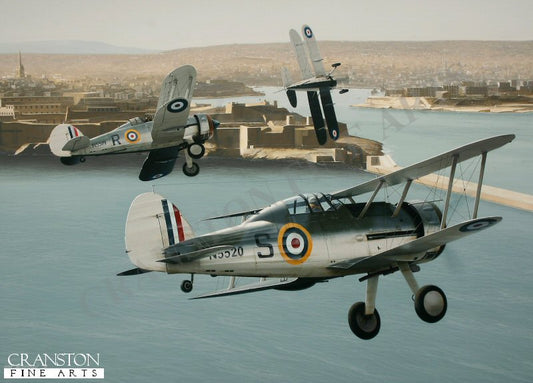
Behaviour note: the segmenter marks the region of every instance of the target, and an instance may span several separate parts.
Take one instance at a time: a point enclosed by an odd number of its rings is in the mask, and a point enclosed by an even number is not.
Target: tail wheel
[[[415,310],[418,316],[424,321],[429,323],[433,323],[437,322],[443,318],[447,309],[447,300],[445,294],[439,287],[432,285],[426,285],[419,289],[415,296]]]
[[[187,151],[190,157],[194,159],[199,159],[203,157],[205,153],[205,149],[204,145],[196,143],[192,144],[187,147]]]
[[[365,314],[365,302],[357,302],[351,306],[348,315],[348,320],[350,328],[355,335],[362,339],[368,340],[374,338],[379,333],[380,327],[380,317],[376,308],[373,313],[369,315]]]
[[[193,288],[193,284],[192,281],[188,280],[184,280],[181,285],[181,290],[185,293],[189,293],[191,292]]]
[[[199,174],[200,169],[198,165],[196,163],[192,162],[192,166],[190,167],[187,166],[187,163],[184,164],[183,169],[183,173],[187,176],[192,177],[197,175],[198,174]]]

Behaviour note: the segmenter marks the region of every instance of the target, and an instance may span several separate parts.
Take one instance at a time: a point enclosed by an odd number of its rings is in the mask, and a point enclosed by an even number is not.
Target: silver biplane
[[[74,165],[85,161],[85,157],[112,154],[139,152],[149,152],[138,178],[143,181],[153,180],[165,176],[171,172],[176,161],[179,151],[185,149],[185,163],[183,167],[184,174],[188,176],[196,176],[199,172],[199,166],[191,159],[198,159],[204,156],[205,150],[204,144],[213,134],[219,123],[208,115],[200,114],[189,116],[190,105],[196,81],[196,69],[192,66],[186,65],[178,68],[167,75],[163,82],[155,114],[152,118],[135,117],[114,130],[90,139],[72,124],[60,124],[53,129],[48,141],[53,154],[59,157],[62,163],[66,165]]]
[[[416,312],[422,320],[432,323],[441,320],[447,311],[447,299],[442,290],[434,285],[419,286],[413,274],[421,269],[419,265],[436,259],[443,251],[446,244],[490,227],[501,221],[501,217],[477,217],[487,153],[512,141],[515,135],[502,135],[474,142],[389,174],[381,176],[353,187],[328,194],[321,193],[300,195],[283,200],[264,208],[211,218],[243,217],[243,222],[237,226],[195,237],[191,228],[177,207],[160,195],[147,192],[136,197],[130,207],[126,223],[125,236],[126,251],[136,268],[117,275],[134,275],[154,271],[191,274],[191,280],[184,280],[181,287],[184,292],[192,291],[194,274],[231,277],[229,288],[195,297],[204,298],[244,293],[268,289],[287,290],[304,289],[329,279],[356,274],[365,274],[358,280],[367,282],[366,299],[351,306],[348,316],[349,325],[354,334],[363,339],[371,339],[379,333],[380,317],[375,305],[379,277],[400,271],[415,296],[414,303]],[[462,222],[448,226],[448,214],[455,171],[458,163],[481,156],[478,187],[472,217]],[[449,167],[450,171],[448,189],[442,211],[435,202],[405,201],[413,181],[423,176]],[[374,201],[381,187],[405,184],[397,204]],[[241,286],[235,284],[236,276],[260,278],[258,283]],[[356,202],[353,198],[371,192],[365,202]]]
[[[319,144],[322,145],[326,143],[327,139],[327,134],[320,104],[321,102],[327,124],[327,128],[330,138],[336,141],[339,137],[339,129],[333,102],[331,95],[331,89],[337,87],[337,82],[332,75],[336,68],[340,66],[340,63],[334,63],[330,72],[326,73],[324,66],[313,31],[307,24],[302,27],[303,42],[297,31],[291,29],[289,33],[291,42],[295,51],[302,77],[302,81],[292,82],[287,68],[282,68],[282,77],[283,85],[290,103],[293,107],[297,107],[297,100],[296,91],[305,91],[307,95],[316,135]],[[340,93],[346,93],[348,89],[342,89]],[[304,41],[307,48],[307,55],[304,46]],[[311,70],[310,61],[313,68]]]

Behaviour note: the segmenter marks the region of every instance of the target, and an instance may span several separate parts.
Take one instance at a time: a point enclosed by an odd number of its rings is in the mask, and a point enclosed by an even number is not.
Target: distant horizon
[[[146,55],[180,50],[210,48],[214,47],[235,46],[265,45],[276,44],[291,44],[288,42],[278,42],[274,41],[268,42],[244,43],[222,43],[218,44],[155,50],[157,49],[147,49],[134,46],[119,46],[103,41],[70,39],[72,40],[44,40],[24,41],[8,43],[0,43],[0,54],[18,54],[19,52],[29,54],[148,54]],[[464,39],[454,39],[446,40],[441,40],[323,40],[319,43],[413,43],[418,44],[452,42],[460,42],[501,43],[505,42],[514,43],[522,43],[533,42],[533,39],[519,40],[486,40]],[[79,52],[67,52],[69,48],[75,48],[64,43],[79,43],[84,44]],[[42,45],[44,50],[59,50],[60,47],[67,48],[66,52],[58,52],[36,51],[38,45]],[[104,48],[111,49],[118,49],[119,53],[112,51],[105,51]],[[89,51],[91,49],[102,48],[101,52]],[[89,50],[83,53],[84,48]]]

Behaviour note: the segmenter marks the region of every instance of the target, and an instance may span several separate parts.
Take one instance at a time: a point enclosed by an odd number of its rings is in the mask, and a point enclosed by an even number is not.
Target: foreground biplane
[[[269,207],[212,218],[243,217],[244,221],[240,225],[196,237],[176,206],[159,194],[147,193],[137,196],[129,209],[125,233],[126,251],[136,268],[118,275],[135,275],[150,271],[191,274],[191,279],[183,281],[182,290],[190,293],[194,274],[208,274],[214,276],[231,276],[228,289],[198,296],[202,298],[244,293],[268,289],[287,290],[300,290],[329,279],[355,274],[366,274],[359,279],[367,282],[366,299],[350,307],[348,319],[351,330],[360,338],[369,339],[377,335],[380,328],[380,317],[375,305],[379,277],[400,270],[415,296],[415,310],[419,317],[426,322],[437,322],[446,314],[447,298],[441,289],[433,285],[419,286],[412,273],[420,270],[419,264],[434,260],[442,253],[446,244],[492,226],[500,221],[502,217],[488,217],[478,218],[477,214],[487,153],[512,141],[515,135],[502,135],[475,142],[350,188],[328,194],[321,193],[300,195],[276,202]],[[456,164],[481,155],[478,188],[471,219],[449,226],[447,218]],[[407,202],[406,197],[413,181],[420,177],[451,166],[449,185],[442,212],[433,202]],[[405,183],[401,196],[396,204],[374,201],[381,187]],[[237,287],[235,283],[235,276],[260,277],[259,283]],[[354,197],[372,193],[364,202],[355,202]]]
[[[201,158],[205,152],[204,144],[213,134],[219,122],[204,114],[189,115],[190,105],[196,80],[196,69],[188,64],[176,69],[167,75],[163,82],[155,114],[152,118],[135,117],[114,130],[90,139],[72,124],[60,124],[53,129],[48,141],[53,154],[59,157],[63,164],[72,165],[84,162],[86,156],[91,156],[150,151],[138,177],[143,181],[153,180],[169,174],[173,168],[180,150],[185,149],[185,155],[186,161],[183,167],[184,174],[188,176],[196,176],[199,172],[199,166],[191,160]]]
[[[304,47],[304,43],[297,32],[292,28],[289,33],[291,42],[295,51],[302,77],[301,81],[293,83],[287,69],[283,67],[282,74],[282,80],[289,101],[293,107],[297,107],[297,100],[296,91],[306,91],[317,139],[320,145],[326,144],[327,138],[327,134],[320,104],[321,102],[327,125],[327,129],[331,138],[336,141],[339,137],[339,129],[333,102],[331,95],[331,89],[337,87],[337,81],[333,78],[332,74],[337,67],[341,65],[340,63],[334,63],[330,72],[326,73],[314,34],[308,25],[302,26],[302,32],[307,50],[307,55]],[[344,93],[349,90],[343,88],[339,93]],[[313,70],[311,70],[310,61],[312,65]]]

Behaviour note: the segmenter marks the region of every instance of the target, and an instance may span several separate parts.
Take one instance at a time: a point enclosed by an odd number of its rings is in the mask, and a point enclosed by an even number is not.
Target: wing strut
[[[384,180],[380,180],[380,181],[376,187],[372,195],[366,204],[361,212],[358,217],[359,219],[363,218],[366,213],[373,202],[377,194],[381,188],[384,182]]]
[[[397,204],[396,208],[392,216],[393,218],[397,216],[400,213],[402,205],[406,197],[410,187],[413,181],[412,179],[408,179],[405,186],[401,197]]]
[[[482,157],[480,169],[476,195],[472,219],[478,218],[477,217],[482,185],[485,167],[486,163],[487,153],[486,151],[482,153]]]
[[[448,187],[447,191],[446,200],[442,217],[441,226],[440,228],[441,230],[447,227],[447,215],[449,207],[450,200],[455,173],[456,168],[458,161],[458,155],[454,155],[452,158],[452,162],[449,179]]]

